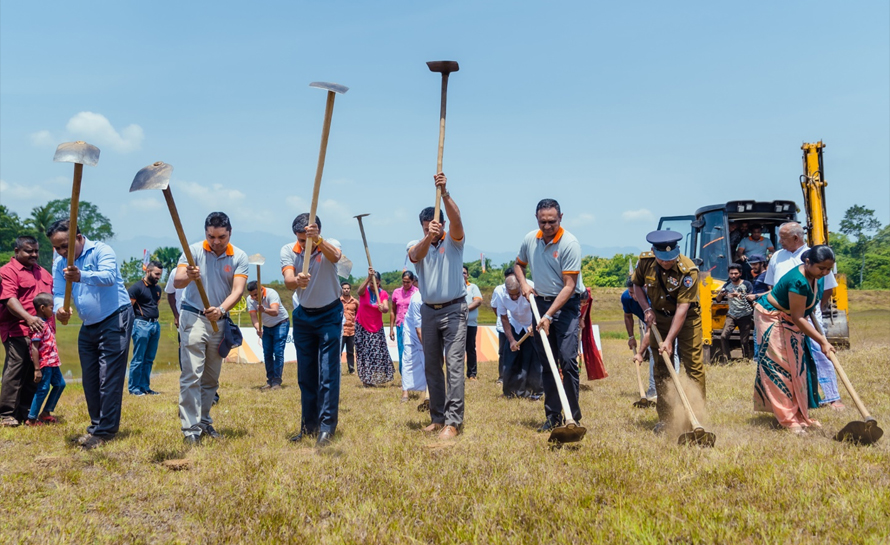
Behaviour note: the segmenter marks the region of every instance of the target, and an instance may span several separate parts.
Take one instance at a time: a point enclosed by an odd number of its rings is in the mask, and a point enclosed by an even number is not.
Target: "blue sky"
[[[372,244],[402,244],[418,236],[417,211],[433,203],[440,78],[426,69],[425,60],[459,60],[462,69],[451,77],[444,167],[452,193],[463,212],[470,245],[491,252],[512,252],[534,224],[534,203],[547,196],[562,202],[566,225],[585,245],[643,247],[659,216],[689,213],[702,205],[742,198],[800,200],[801,142],[824,140],[831,228],[836,229],[845,210],[855,203],[874,208],[881,223],[890,221],[890,6],[881,0],[856,3],[796,2],[767,3],[421,2],[299,2],[277,3],[185,2],[1,3],[0,19],[0,201],[24,216],[37,204],[70,195],[70,165],[51,162],[56,144],[82,138],[103,149],[98,167],[85,169],[82,199],[95,203],[113,221],[118,254],[142,254],[134,239],[146,236],[177,242],[160,194],[128,194],[135,171],[159,159],[175,166],[172,186],[190,239],[200,239],[203,217],[219,209],[233,217],[235,245],[241,232],[291,237],[290,224],[296,213],[308,211],[324,108],[324,92],[307,87],[311,81],[334,81],[352,88],[337,100],[319,211],[327,237],[359,240],[354,214],[371,213],[365,228]]]

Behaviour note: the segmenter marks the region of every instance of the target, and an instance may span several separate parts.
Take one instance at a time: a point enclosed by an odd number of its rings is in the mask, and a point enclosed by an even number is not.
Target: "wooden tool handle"
[[[258,263],[257,268],[257,296],[258,308],[263,306],[263,290],[261,282],[261,277],[260,266]],[[258,329],[261,334],[263,325],[263,314],[258,312]]]
[[[441,101],[440,110],[440,122],[437,161],[437,167],[436,174],[442,172],[443,166],[444,145],[445,137],[445,128],[447,97],[447,91],[449,72],[442,72],[442,79]],[[438,223],[440,216],[441,190],[437,185],[436,192],[434,220]]]
[[[319,154],[311,204],[309,221],[308,225],[314,224],[316,219],[316,214],[322,177],[326,154],[326,150],[330,131],[335,97],[334,91],[328,91],[327,96],[325,113]],[[303,262],[302,273],[308,274],[310,260],[313,247],[313,241],[307,238]]]
[[[641,376],[640,368],[640,364],[634,360],[634,364],[636,371],[636,375],[640,394],[641,398],[646,398],[646,392],[644,388]]]
[[[82,180],[83,164],[74,163],[74,170],[71,201],[70,200],[69,223],[68,250],[67,255],[67,267],[73,267],[75,262],[76,244],[77,225],[79,206],[79,198]],[[70,309],[70,305],[72,290],[72,281],[67,279],[65,290],[63,308],[66,311]]]
[[[686,411],[689,419],[694,430],[703,428],[694,414],[690,403],[680,382],[679,377],[669,357],[665,353],[660,351],[661,344],[663,343],[662,338],[654,322],[650,328],[657,341],[657,348],[661,355],[665,364],[668,368],[670,374]]]
[[[532,335],[528,332],[526,332],[519,340],[517,343],[518,347],[520,345]]]
[[[577,425],[572,416],[572,413],[560,376],[549,342],[547,335],[543,330],[538,330],[542,338],[542,342],[558,392],[564,415],[565,420],[567,424]],[[540,316],[533,294],[529,294],[528,298],[535,317],[536,323],[540,323]]]
[[[362,235],[363,243],[366,254],[366,256],[370,269],[373,269],[373,267],[365,233],[363,228],[363,224],[361,218],[357,218],[359,223],[361,235]],[[379,289],[376,280],[376,275],[371,275],[370,281],[378,301],[380,300],[379,295]]]
[[[872,418],[850,382],[848,377],[836,356],[834,352],[829,352],[826,356],[830,359],[836,371],[859,411],[863,417],[867,420]],[[811,316],[811,321],[818,333],[825,336],[824,331],[820,322],[815,316]]]
[[[195,266],[195,262],[185,235],[175,203],[169,185],[163,192],[176,231],[189,266]],[[205,310],[211,306],[202,282],[200,278],[194,281],[198,290]],[[219,332],[217,323],[211,320],[211,325],[214,332]]]

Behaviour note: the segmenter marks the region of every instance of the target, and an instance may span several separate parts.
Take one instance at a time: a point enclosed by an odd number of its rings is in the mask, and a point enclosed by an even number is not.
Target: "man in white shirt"
[[[499,318],[496,322],[496,329],[499,338],[498,363],[498,370],[499,374],[497,384],[502,384],[503,380],[504,360],[505,351],[509,350],[503,326]],[[505,283],[495,287],[492,293],[490,305],[493,311],[497,317],[498,312],[499,302],[501,298],[506,297],[506,292]],[[504,275],[505,279],[516,274],[512,266],[504,270]]]
[[[776,285],[784,275],[802,263],[801,255],[809,249],[805,241],[803,228],[798,222],[786,222],[780,226],[779,237],[782,248],[772,255],[765,276],[764,283],[771,287]],[[841,403],[836,374],[832,362],[822,353],[819,344],[809,339],[812,354],[816,365],[819,383],[823,391],[822,405],[829,405],[836,410],[842,410],[846,407]],[[830,272],[824,279],[824,292],[821,305],[817,306],[811,319],[817,319],[824,326],[822,319],[822,306],[827,304],[834,289],[838,284],[834,274]],[[755,332],[755,339],[759,339],[759,332]],[[758,352],[758,346],[755,346],[755,358]]]
[[[506,295],[500,299],[497,307],[498,321],[502,324],[507,341],[504,356],[503,392],[505,397],[524,397],[535,400],[540,399],[543,393],[541,377],[542,368],[536,354],[533,342],[523,342],[520,346],[519,342],[526,333],[532,330],[533,313],[529,301],[522,296],[520,284],[516,277],[511,275],[505,281]],[[531,281],[526,281],[532,286]]]

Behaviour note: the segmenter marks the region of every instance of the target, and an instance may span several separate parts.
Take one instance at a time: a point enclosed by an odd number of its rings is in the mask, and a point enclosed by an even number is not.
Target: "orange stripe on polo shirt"
[[[293,270],[295,270],[295,267],[291,265],[287,265],[289,266],[284,266],[282,269],[282,273],[288,269]]]
[[[562,274],[575,275],[579,274],[580,271],[563,271]]]
[[[528,264],[528,263],[521,260],[517,257],[515,261],[516,261],[516,263],[523,267],[527,266]]]
[[[235,274],[234,277],[241,277],[246,279],[249,276],[242,274]]]

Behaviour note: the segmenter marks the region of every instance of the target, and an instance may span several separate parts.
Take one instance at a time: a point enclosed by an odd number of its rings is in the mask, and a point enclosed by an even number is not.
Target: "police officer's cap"
[[[761,263],[765,263],[768,261],[767,260],[763,255],[759,254],[753,254],[755,255],[751,255],[748,259],[748,264]]]
[[[665,230],[651,231],[647,236],[647,240],[652,246],[652,251],[658,259],[665,261],[670,261],[676,259],[680,255],[679,242],[684,236],[680,233],[675,231]]]

